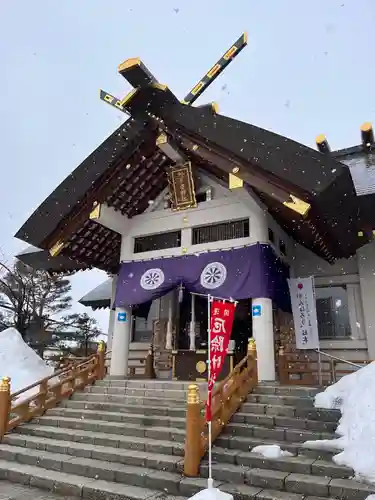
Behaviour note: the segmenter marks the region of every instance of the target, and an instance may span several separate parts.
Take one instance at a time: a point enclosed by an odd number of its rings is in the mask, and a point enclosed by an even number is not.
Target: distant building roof
[[[110,306],[112,291],[112,282],[114,281],[110,278],[102,283],[82,297],[78,302],[87,307],[90,307],[95,310],[102,308],[109,308]]]

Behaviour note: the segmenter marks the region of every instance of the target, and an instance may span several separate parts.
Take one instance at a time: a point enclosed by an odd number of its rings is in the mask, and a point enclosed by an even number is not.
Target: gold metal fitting
[[[93,204],[93,208],[89,215],[89,219],[92,220],[94,220],[99,219],[99,218],[101,214],[101,204],[97,201],[96,200]]]
[[[255,339],[251,338],[250,338],[248,342],[248,352],[252,352],[256,351],[256,344]]]
[[[141,62],[140,57],[135,57],[137,58],[130,58],[126,60],[118,66],[118,70],[119,72],[128,70],[129,69],[136,66],[140,66]]]
[[[232,172],[233,174],[237,174],[239,172],[240,168],[237,166],[236,166],[232,168]]]
[[[292,201],[287,201],[283,202],[283,205],[296,212],[303,216],[307,215],[307,214],[311,207],[312,206],[308,203],[291,194],[290,195],[290,200]]]
[[[58,240],[49,250],[49,252],[52,257],[54,257],[58,256],[66,244],[62,240]]]
[[[200,402],[199,393],[199,389],[198,385],[194,384],[188,386],[188,395],[187,400],[188,404],[197,404]]]
[[[324,143],[326,140],[326,136],[323,134],[319,134],[316,138],[316,143],[319,144]]]
[[[229,173],[229,189],[231,190],[239,188],[242,188],[244,183],[243,184],[243,180],[231,173]]]
[[[285,354],[285,350],[284,346],[280,346],[279,349],[278,354],[280,355],[278,356],[283,356]]]
[[[362,124],[360,128],[361,131],[366,132],[370,131],[372,128],[372,123],[370,122],[366,122]]]
[[[98,347],[98,352],[103,352],[105,349],[105,345],[104,341],[100,341]]]

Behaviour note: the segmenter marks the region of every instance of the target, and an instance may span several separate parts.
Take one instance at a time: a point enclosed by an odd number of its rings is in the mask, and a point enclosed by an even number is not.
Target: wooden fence
[[[227,377],[214,388],[212,400],[212,442],[218,437],[232,416],[244,402],[248,394],[257,384],[257,372],[256,349],[254,341],[250,341],[247,355],[234,369]],[[189,386],[187,400],[186,433],[185,443],[184,472],[185,476],[192,477],[198,476],[200,463],[208,448],[208,427],[205,416],[205,402],[200,402],[199,387],[193,384]]]
[[[84,389],[87,385],[92,384],[97,380],[103,379],[105,374],[105,348],[104,343],[100,343],[98,348],[98,352],[83,361],[78,362],[47,377],[15,393],[11,394],[11,380],[5,376],[0,383],[0,442],[6,433],[23,423],[27,422],[36,417],[43,415],[47,410],[56,406],[62,399],[70,397],[74,392]],[[30,395],[26,394],[30,391]]]
[[[318,353],[313,351],[304,353],[289,352],[285,352],[284,348],[280,347],[277,360],[279,380],[281,384],[290,385],[319,386],[319,370]],[[357,369],[343,360],[329,359],[321,355],[320,369],[322,380],[322,385],[325,386],[334,383],[343,376],[351,373]],[[360,367],[365,366],[371,362],[367,360],[350,360],[350,363],[357,365]]]

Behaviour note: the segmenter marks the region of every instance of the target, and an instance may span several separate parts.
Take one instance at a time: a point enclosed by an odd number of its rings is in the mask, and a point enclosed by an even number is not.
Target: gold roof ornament
[[[303,216],[306,216],[309,211],[311,207],[312,206],[308,203],[291,194],[290,193],[290,197],[291,201],[287,201],[283,202],[283,205],[298,213]]]
[[[50,255],[53,257],[55,257],[59,255],[62,250],[65,246],[66,245],[64,241],[60,240],[58,240],[49,250]]]

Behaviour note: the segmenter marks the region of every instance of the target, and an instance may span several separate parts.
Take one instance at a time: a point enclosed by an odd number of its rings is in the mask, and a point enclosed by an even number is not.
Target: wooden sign
[[[170,191],[171,206],[172,210],[184,210],[189,208],[193,208],[197,206],[194,182],[192,174],[191,163],[187,162],[184,164],[179,166],[171,167],[169,171],[168,176]]]

